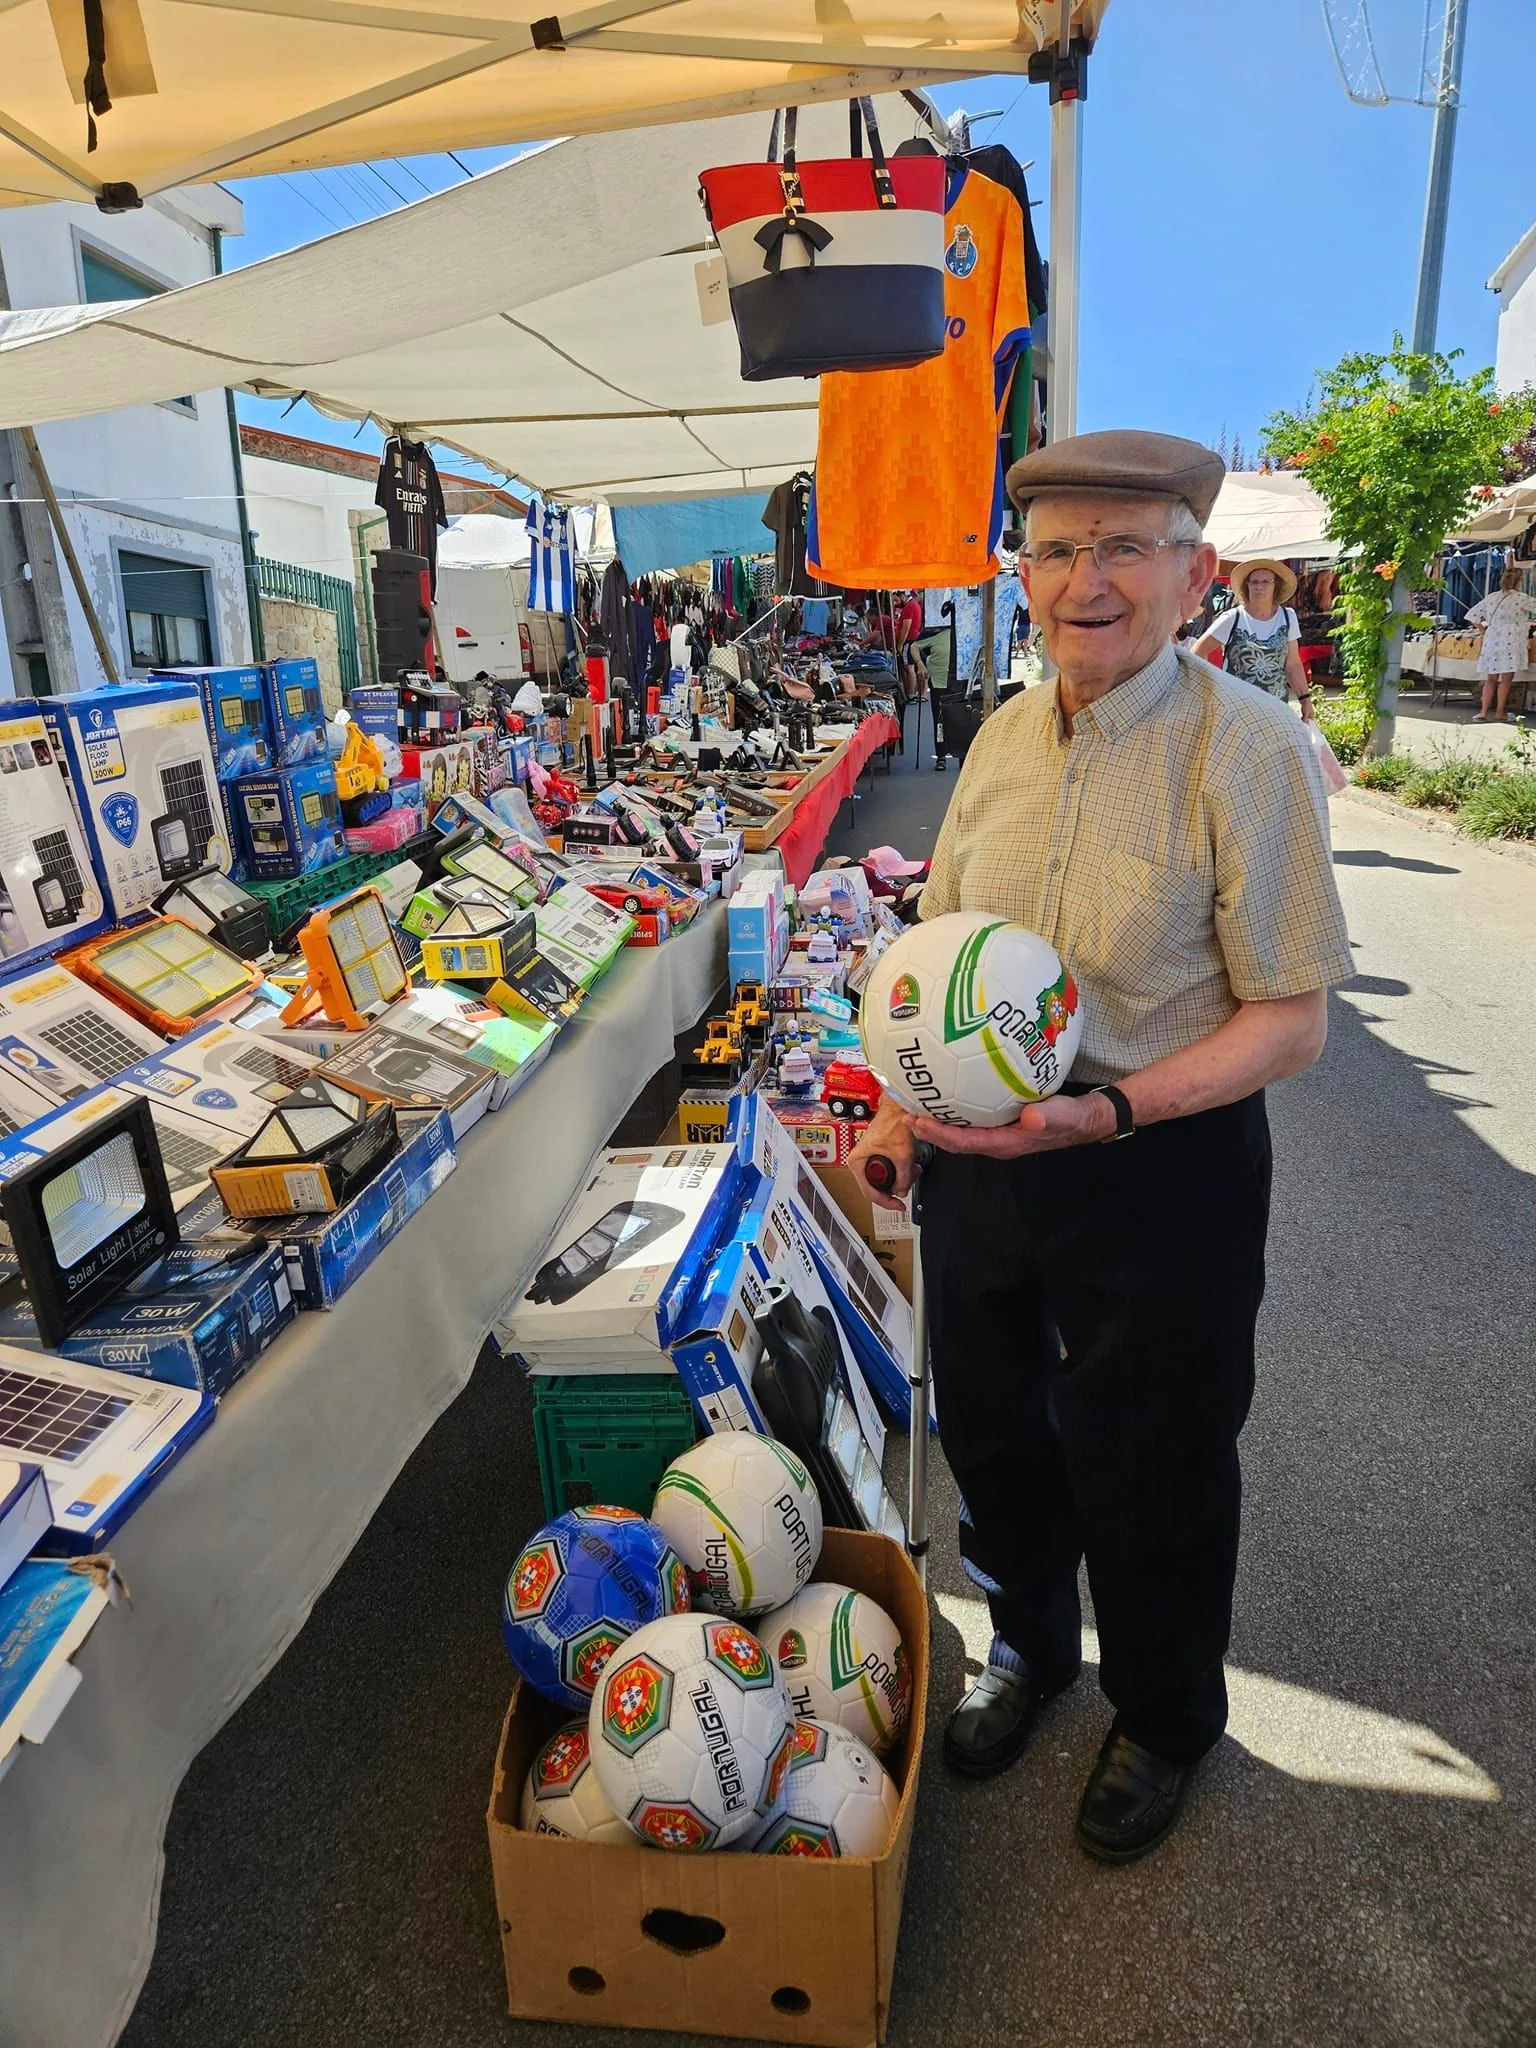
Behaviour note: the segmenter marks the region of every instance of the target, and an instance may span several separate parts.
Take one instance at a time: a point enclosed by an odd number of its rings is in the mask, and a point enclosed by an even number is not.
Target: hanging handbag
[[[779,117],[775,115],[767,162],[714,168],[700,174],[701,197],[723,257],[745,381],[907,367],[942,354],[945,341],[944,264],[945,160],[932,156],[885,158],[871,100],[850,102],[851,157],[799,163],[796,154],[796,108],[785,113],[783,158],[779,161]],[[860,121],[869,138],[869,159],[860,155]]]

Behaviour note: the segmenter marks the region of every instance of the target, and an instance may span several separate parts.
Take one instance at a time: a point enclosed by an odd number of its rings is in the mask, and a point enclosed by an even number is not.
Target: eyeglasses
[[[1147,534],[1124,533],[1103,535],[1090,542],[1076,543],[1063,539],[1049,539],[1025,546],[1021,556],[1033,569],[1053,575],[1068,575],[1073,571],[1079,553],[1090,552],[1098,569],[1107,573],[1131,570],[1147,565],[1163,550],[1197,545],[1194,541],[1166,539]]]

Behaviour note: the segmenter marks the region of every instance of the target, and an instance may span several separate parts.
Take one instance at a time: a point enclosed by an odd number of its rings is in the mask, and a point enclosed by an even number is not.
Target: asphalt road
[[[1536,1159],[1536,870],[1343,798],[1333,805],[1338,867],[1361,972],[1333,1001],[1330,1042],[1319,1068],[1272,1094],[1277,1170],[1258,1397],[1245,1439],[1246,1529],[1231,1659],[1232,1730],[1203,1772],[1185,1825],[1157,1857],[1126,1871],[1090,1865],[1070,1839],[1076,1799],[1109,1717],[1088,1670],[1012,1773],[984,1785],[950,1779],[929,1740],[891,2021],[894,2048],[971,2048],[976,2042],[1134,2048],[1528,2048],[1536,2039],[1536,1755],[1532,1180]],[[296,1645],[195,1766],[172,1814],[159,1951],[127,2048],[493,2048],[662,2039],[506,2021],[482,1819],[507,1679],[493,1622],[504,1563],[540,1515],[525,1396],[514,1372],[488,1360],[406,1470]],[[988,1630],[954,1557],[952,1490],[937,1466],[933,1738]],[[843,844],[927,848],[954,778],[899,772],[863,800]]]

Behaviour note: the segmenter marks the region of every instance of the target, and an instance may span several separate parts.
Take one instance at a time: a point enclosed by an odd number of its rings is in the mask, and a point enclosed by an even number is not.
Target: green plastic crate
[[[430,845],[430,833],[391,852],[351,855],[302,876],[278,879],[253,879],[242,885],[264,903],[274,944],[283,945],[314,908],[354,889],[398,862],[410,858],[425,843]]]
[[[673,1459],[698,1439],[694,1410],[680,1381],[672,1374],[533,1376],[534,1429],[545,1512],[551,1517],[580,1505],[618,1505],[648,1515],[662,1473]]]

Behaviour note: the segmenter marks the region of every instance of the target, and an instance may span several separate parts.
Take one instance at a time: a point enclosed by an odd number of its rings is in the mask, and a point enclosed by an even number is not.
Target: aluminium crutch
[[[907,1551],[921,1584],[926,1584],[929,1537],[927,1500],[930,1400],[930,1367],[924,1279],[921,1252],[922,1178],[935,1153],[931,1144],[921,1142],[916,1145],[916,1160],[910,1194],[913,1247],[912,1311],[913,1317],[913,1344],[908,1370],[909,1402],[909,1453]],[[883,1195],[894,1191],[897,1176],[894,1162],[885,1154],[874,1153],[863,1163],[868,1182]]]

